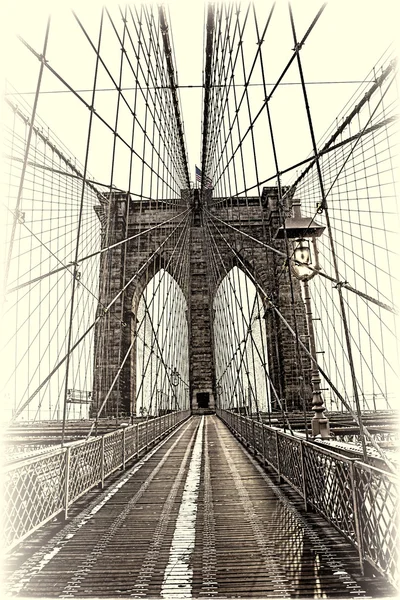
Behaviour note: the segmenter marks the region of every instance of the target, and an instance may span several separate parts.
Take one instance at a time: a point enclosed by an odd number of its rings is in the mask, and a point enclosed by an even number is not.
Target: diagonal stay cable
[[[140,268],[135,273],[123,287],[117,293],[104,310],[102,314],[98,315],[93,322],[71,347],[69,351],[57,364],[35,390],[23,404],[15,412],[9,423],[10,426],[51,378],[66,361],[73,352],[87,336],[90,332],[105,315],[123,293],[142,273],[151,262],[158,254],[160,250],[173,235],[183,222],[186,219],[182,219],[174,229],[163,241]]]
[[[111,131],[127,148],[131,152],[152,171],[158,176],[147,162],[143,158],[138,151],[133,148],[118,132],[114,132],[113,127],[95,110],[94,106],[90,105],[56,70],[47,63],[44,65],[64,86],[68,88],[71,92],[91,113],[95,115],[98,120],[102,122],[105,127]],[[41,60],[41,55],[36,52],[21,36],[17,36],[20,40],[33,55],[39,60]],[[163,178],[163,183],[172,191],[173,191],[172,187]]]
[[[282,412],[283,418],[287,420],[288,427],[293,435],[293,432],[281,400],[270,377],[270,375],[267,369],[260,351],[255,342],[250,324],[247,320],[243,312],[242,313],[242,318],[251,337],[255,348],[262,365],[264,372],[268,379],[275,397],[275,399]],[[240,256],[229,243],[215,224],[214,225],[215,229],[217,230],[219,235],[225,242],[241,264],[244,265],[244,263]],[[215,238],[211,233],[209,224],[207,221],[207,226],[210,238],[211,238],[218,252],[220,262],[223,266],[225,273],[228,273],[223,259],[218,248]],[[246,273],[254,284],[262,289],[251,274],[246,266]],[[231,288],[234,296],[239,305],[240,301],[238,298],[236,291],[231,282],[229,282]],[[214,259],[216,261],[215,256]],[[266,295],[264,291],[264,295]]]
[[[299,337],[297,339],[300,346],[310,359],[327,382],[328,384],[363,432],[364,436],[368,439],[371,444],[391,470],[397,473],[397,469],[387,457],[377,443],[367,427],[360,421],[356,412],[351,407],[336,387],[327,374],[320,366],[309,350]],[[295,332],[269,296],[262,287],[253,277],[246,265],[237,252],[229,243],[221,233],[219,232],[222,238],[234,254],[244,270],[252,280],[270,306],[281,320],[293,337],[296,337]]]
[[[40,239],[25,223],[19,223],[29,232],[30,236],[37,240],[41,246],[45,248],[53,258],[54,258],[63,266],[50,272],[49,273],[35,278],[23,284],[16,286],[5,291],[5,295],[18,290],[31,284],[36,283],[49,276],[66,270],[71,274],[74,279],[78,281],[80,285],[85,288],[88,293],[96,299],[100,301],[98,297],[81,281],[75,267],[73,271],[70,269],[77,266],[79,264],[72,261],[66,265],[64,265],[63,261],[57,257],[57,255],[43,242]],[[5,207],[11,212],[13,211],[7,207]]]
[[[253,119],[244,135],[241,139],[223,170],[220,176],[221,177],[223,173],[228,167],[230,163],[233,159],[236,153],[243,144],[244,140],[253,128],[255,123],[263,112],[264,108],[271,99],[274,93],[294,61],[296,57],[296,53],[294,53],[281,73],[271,91],[264,100],[259,110]],[[302,47],[316,24],[325,8],[327,3],[324,3],[319,10],[313,20],[302,39],[299,43],[299,47]]]
[[[356,289],[346,281],[339,280],[327,274],[320,270],[314,270],[316,269],[309,268],[321,276],[329,280],[337,286],[340,286],[379,306],[384,309],[398,315],[398,310],[394,307],[384,303],[361,291]],[[225,226],[235,231],[276,254],[287,259],[287,254],[271,246],[240,229],[214,215],[205,207],[203,209],[211,218],[216,220]],[[289,256],[289,260],[294,262],[293,258]]]
[[[398,121],[398,115],[395,115],[381,120],[379,123],[375,124],[363,131],[362,135],[366,135]],[[318,157],[322,157],[328,154],[353,141],[360,134],[356,134],[328,148],[319,151]],[[302,166],[310,163],[315,160],[314,154],[286,168],[279,171],[278,174],[280,176],[284,175]],[[273,174],[264,179],[259,181],[253,185],[244,188],[244,189],[237,193],[237,195],[246,194],[258,187],[276,179],[277,173]]]
[[[137,331],[139,331],[145,319],[147,314],[152,331],[155,337],[155,341],[161,353],[160,359],[163,363],[167,372],[167,365],[162,357],[162,349],[159,344],[158,339],[158,334],[161,327],[161,323],[166,307],[166,300],[164,300],[161,313],[156,331],[152,319],[149,309],[150,304],[152,304],[155,297],[161,286],[161,279],[160,279],[149,303],[147,303],[145,296],[141,295],[144,302],[145,313],[140,324],[138,326]],[[170,256],[168,261],[164,267],[165,272],[168,272],[169,265],[173,262],[174,255],[179,245],[184,248],[187,243],[187,239],[189,227],[186,227],[181,233]],[[138,390],[137,391],[138,395],[144,382],[143,379]],[[171,281],[167,295],[168,298],[172,285]],[[173,276],[175,276],[177,269],[175,266]],[[183,243],[180,239],[184,236]],[[164,338],[163,343],[166,342]],[[147,364],[146,366],[145,372],[147,369]],[[182,268],[180,265],[180,271]],[[163,279],[165,275],[161,278]],[[149,356],[148,363],[150,358]]]
[[[46,53],[50,27],[50,18],[49,16],[47,23],[43,47],[43,53],[37,56],[40,61],[40,66],[32,114],[30,121],[27,141],[26,144],[24,156],[24,161],[20,178],[17,198],[14,213],[14,217],[10,239],[7,258],[5,266],[4,283],[4,288],[6,288],[8,280],[15,235],[18,221],[19,209],[21,202],[27,164],[31,143],[32,136],[34,129],[34,123],[44,69],[46,62]]]
[[[71,262],[47,273],[7,290],[7,294],[18,290],[50,276],[64,270],[69,270],[70,267],[77,265],[111,250],[121,245],[126,244],[130,241],[139,237],[147,234],[155,229],[159,228],[183,215],[187,214],[190,209],[186,209],[186,210],[160,223],[111,245],[101,249],[81,258],[78,258],[76,262]],[[41,242],[39,238],[24,224],[24,225],[33,236],[36,237],[40,244],[41,244],[63,265],[62,261],[55,255],[51,251],[45,244]],[[73,275],[72,271],[69,272]]]

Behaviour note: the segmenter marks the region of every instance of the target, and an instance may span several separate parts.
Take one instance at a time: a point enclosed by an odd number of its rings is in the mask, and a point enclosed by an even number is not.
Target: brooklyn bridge
[[[36,22],[17,18],[19,30],[10,43],[10,66],[3,101],[3,200],[2,385],[4,594],[10,597],[69,598],[201,598],[205,597],[376,598],[396,596],[399,584],[398,461],[398,280],[399,216],[396,191],[398,126],[397,61],[395,50],[362,31],[362,13],[338,14],[334,5],[263,3],[249,4],[151,4],[55,10],[51,18],[34,10]],[[349,32],[355,32],[354,52],[345,53]],[[375,26],[392,20],[382,9]],[[361,75],[360,63],[374,57]]]

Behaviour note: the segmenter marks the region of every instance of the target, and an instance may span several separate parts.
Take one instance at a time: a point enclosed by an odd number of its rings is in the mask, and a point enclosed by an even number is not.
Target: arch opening
[[[136,327],[133,334],[136,338],[136,355],[134,359],[135,379],[133,414],[137,416],[159,416],[177,410],[187,410],[189,406],[189,376],[187,302],[184,295],[176,280],[162,267],[152,278],[143,290],[139,300],[136,315]]]
[[[218,408],[236,410],[244,414],[260,416],[261,412],[269,412],[271,408],[266,331],[264,317],[264,307],[255,285],[242,270],[235,265],[223,279],[216,292],[213,305],[214,313],[213,325],[217,404]]]

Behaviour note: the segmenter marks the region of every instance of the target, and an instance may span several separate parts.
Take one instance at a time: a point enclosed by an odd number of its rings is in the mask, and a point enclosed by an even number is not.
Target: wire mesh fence
[[[278,475],[290,484],[303,498],[306,504],[319,512],[351,542],[357,547],[362,565],[365,560],[385,576],[395,586],[399,586],[398,544],[399,538],[398,512],[399,508],[399,478],[393,474],[309,442],[302,437],[292,436],[266,424],[254,423],[259,428],[264,429],[264,439],[252,426],[252,419],[234,412],[218,409],[218,415],[241,440],[252,449],[262,464],[268,463]]]
[[[144,454],[157,442],[189,417],[189,410],[172,413],[123,428],[107,434],[83,441],[73,442],[62,447],[39,456],[17,462],[3,468],[4,503],[3,524],[4,548],[11,549],[43,525],[61,513],[67,518],[69,507],[80,497],[97,485],[103,485],[106,478],[120,468],[124,468],[127,462]]]

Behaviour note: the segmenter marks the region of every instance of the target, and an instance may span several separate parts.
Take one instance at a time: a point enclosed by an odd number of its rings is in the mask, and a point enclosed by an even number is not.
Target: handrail
[[[276,428],[231,411],[217,409],[217,415],[252,452],[263,465],[267,464],[284,480],[303,497],[305,507],[311,507],[322,515],[354,545],[358,551],[362,571],[365,563],[369,563],[399,590],[399,566],[397,558],[399,491],[399,478],[393,474],[344,455],[337,451],[325,448],[318,444],[300,437],[291,435]],[[249,428],[250,420],[254,424]]]
[[[4,491],[3,545],[6,551],[11,550],[43,525],[61,513],[65,520],[68,516],[68,509],[75,501],[97,485],[103,486],[106,478],[119,469],[125,469],[128,461],[146,453],[150,447],[167,435],[190,416],[190,411],[180,411],[158,417],[85,440],[79,440],[67,443],[62,447],[6,465],[2,468]]]

